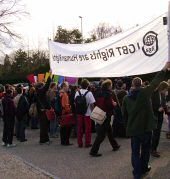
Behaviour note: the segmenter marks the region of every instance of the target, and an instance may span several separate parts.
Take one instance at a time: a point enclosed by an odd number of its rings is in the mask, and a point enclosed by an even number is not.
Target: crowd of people
[[[77,146],[80,148],[86,147],[91,149],[89,154],[93,157],[100,157],[99,148],[105,137],[107,135],[113,151],[119,150],[120,146],[115,137],[131,137],[132,158],[133,174],[135,179],[140,179],[142,175],[150,171],[149,160],[150,154],[154,157],[160,157],[160,153],[158,152],[158,148],[163,120],[166,114],[169,124],[168,130],[166,136],[170,140],[170,82],[166,81],[170,78],[169,71],[170,66],[168,62],[161,72],[159,72],[152,82],[143,82],[139,77],[135,77],[131,82],[128,80],[116,79],[113,81],[109,79],[101,79],[98,84],[91,84],[87,79],[83,79],[80,86],[72,86],[65,82],[61,84],[55,84],[50,76],[45,83],[30,84],[29,89],[24,89],[22,85],[13,86],[8,84],[0,91],[0,114],[3,120],[3,130],[2,145],[8,147],[13,147],[17,146],[13,142],[13,135],[21,142],[27,142],[25,131],[28,125],[33,129],[40,129],[40,145],[52,143],[50,138],[60,138],[61,145],[66,146],[72,145],[70,138],[71,134],[77,137]],[[95,106],[97,106],[101,109],[106,112],[106,118],[102,125],[91,120],[90,116]],[[92,132],[96,131],[96,138],[92,144]],[[85,133],[85,140],[82,139]]]

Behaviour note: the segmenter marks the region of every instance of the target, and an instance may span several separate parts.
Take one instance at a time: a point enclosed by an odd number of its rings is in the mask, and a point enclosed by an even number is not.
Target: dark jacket
[[[164,80],[167,74],[167,72],[169,76],[169,71],[165,72],[166,71],[163,71],[159,72],[150,84],[150,85],[144,88],[141,88],[135,91],[130,91],[132,92],[127,95],[126,95],[123,101],[122,110],[123,115],[125,120],[126,120],[127,125],[126,132],[127,136],[133,136],[142,135],[147,132],[149,132],[156,128],[157,124],[157,118],[155,117],[153,112],[151,100],[151,96],[155,89],[156,89],[160,82]]]
[[[159,112],[159,108],[162,107],[166,110],[166,100],[165,95],[162,95],[161,93],[161,101],[160,99],[160,95],[158,90],[157,90],[153,93],[152,98],[152,105],[154,114],[157,118],[161,113],[163,116],[163,112]]]
[[[7,95],[6,95],[2,101],[3,109],[3,115],[4,121],[7,120],[14,120],[15,116],[15,107],[12,97],[11,97]]]
[[[36,97],[37,104],[37,108],[38,112],[40,112],[45,109],[49,109],[51,108],[50,101],[50,100],[47,95],[47,92],[49,88],[51,82],[51,78],[49,77],[45,85],[42,87],[38,89],[37,90],[37,99]]]

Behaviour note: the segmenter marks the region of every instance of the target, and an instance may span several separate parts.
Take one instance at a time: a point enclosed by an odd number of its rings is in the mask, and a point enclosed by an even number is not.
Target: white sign
[[[86,44],[65,44],[49,41],[50,59],[50,66],[53,74],[64,76],[75,77],[118,77],[145,74],[160,71],[168,59],[168,45],[167,30],[167,26],[163,25],[163,15],[149,23],[141,27],[139,26],[132,29],[123,33],[98,41]]]

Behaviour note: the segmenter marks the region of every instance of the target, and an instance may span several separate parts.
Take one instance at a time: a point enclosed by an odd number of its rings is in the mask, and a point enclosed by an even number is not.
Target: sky
[[[83,30],[83,36],[88,37],[90,31],[96,27],[99,23],[104,22],[114,26],[121,26],[125,30],[131,28],[137,24],[141,25],[142,24],[146,23],[164,13],[168,11],[168,0],[23,0],[25,7],[26,11],[30,13],[30,15],[17,23],[16,27],[16,31],[20,33],[23,38],[24,45],[30,48],[47,48],[47,39],[52,37],[55,32],[56,32],[57,26],[61,25],[62,27],[70,29],[75,28],[81,29],[81,20],[78,16],[82,16]]]

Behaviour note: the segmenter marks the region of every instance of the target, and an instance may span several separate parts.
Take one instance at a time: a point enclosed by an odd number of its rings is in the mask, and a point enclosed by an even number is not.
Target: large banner
[[[168,54],[167,26],[163,25],[163,15],[149,23],[141,27],[139,26],[109,38],[86,44],[65,44],[49,41],[50,59],[50,66],[53,74],[64,76],[73,77],[118,77],[145,74],[159,71],[164,65],[167,60]]]

